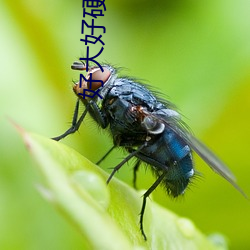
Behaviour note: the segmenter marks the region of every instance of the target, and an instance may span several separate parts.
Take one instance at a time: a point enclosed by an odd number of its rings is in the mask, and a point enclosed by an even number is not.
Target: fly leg
[[[76,103],[71,127],[64,133],[62,135],[52,138],[54,140],[58,141],[62,139],[70,134],[71,134],[77,131],[79,128],[82,122],[88,111],[88,105],[82,114],[78,121],[77,122],[78,117],[79,105],[79,98]]]
[[[137,172],[140,166],[141,162],[140,160],[137,160],[135,165],[133,169],[133,186],[136,190],[137,188],[136,186]]]
[[[107,185],[108,184],[116,172],[128,161],[133,157],[148,144],[146,143],[144,143],[144,144],[140,146],[137,150],[135,150],[128,155],[125,159],[114,168],[107,181]]]
[[[163,174],[161,174],[149,189],[144,193],[143,197],[143,201],[141,210],[140,215],[140,229],[142,234],[144,238],[144,240],[147,240],[146,234],[145,234],[143,226],[143,219],[146,206],[146,201],[147,197],[151,194],[162,181],[166,174],[166,172],[163,172]]]
[[[97,163],[96,161],[96,165],[98,165],[111,153],[116,146],[114,146],[116,145],[112,146],[111,150],[110,148],[109,150]]]
[[[101,111],[97,104],[93,101],[92,100],[87,103],[86,108],[78,120],[79,105],[80,99],[78,99],[76,103],[71,127],[64,133],[61,135],[57,137],[51,138],[54,140],[58,141],[62,139],[70,134],[75,133],[79,128],[81,124],[87,113],[88,112],[89,112],[94,115],[94,117],[99,124],[100,124],[102,128],[104,128],[108,125],[107,124],[104,114]]]

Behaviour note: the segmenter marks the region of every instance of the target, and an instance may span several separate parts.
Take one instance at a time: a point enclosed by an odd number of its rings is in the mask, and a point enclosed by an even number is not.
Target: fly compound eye
[[[145,117],[142,123],[149,133],[154,134],[159,134],[163,132],[165,128],[165,125],[162,123],[158,121],[152,117],[146,116],[148,117]]]
[[[104,71],[102,72],[99,68],[95,68],[90,70],[86,78],[88,79],[87,83],[88,89],[95,90],[96,90],[101,87],[106,83],[109,78],[111,74],[111,73],[107,68],[103,68]],[[92,73],[92,77],[90,77],[90,73]]]

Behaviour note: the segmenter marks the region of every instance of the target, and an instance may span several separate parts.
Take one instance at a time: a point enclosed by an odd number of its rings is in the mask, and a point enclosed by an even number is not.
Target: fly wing
[[[237,185],[235,176],[233,174],[225,164],[209,149],[201,142],[187,131],[186,129],[181,127],[181,126],[176,125],[178,126],[170,126],[173,131],[177,133],[197,154],[210,166],[212,170],[213,170],[220,175],[235,187],[241,194],[247,198],[248,198],[241,188]]]
[[[190,133],[183,122],[182,122],[178,116],[174,115],[168,115],[171,113],[168,111],[163,110],[158,113],[156,112],[152,115],[156,118],[157,116],[160,123],[161,122],[166,125],[165,126],[170,128],[172,130],[194,150],[211,168],[213,170],[220,175],[235,187],[241,194],[247,198],[249,198],[247,196],[238,185],[237,185],[235,176],[233,174],[225,164],[209,149],[201,142]],[[165,115],[162,114],[165,113]]]

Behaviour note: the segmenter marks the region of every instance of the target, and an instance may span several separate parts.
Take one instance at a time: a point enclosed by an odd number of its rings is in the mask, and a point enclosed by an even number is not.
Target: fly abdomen
[[[190,153],[190,147],[173,132],[172,130],[166,129],[166,131],[164,134],[164,136],[168,145],[168,150],[169,150],[172,157],[174,159],[177,161],[181,160],[182,159]]]
[[[163,180],[163,184],[165,187],[169,195],[176,197],[184,193],[184,192],[188,185],[190,181],[190,179],[194,174],[194,172],[192,158],[191,154],[187,154],[183,159],[178,162],[176,162],[170,166],[167,172],[165,179]]]
[[[169,166],[164,183],[167,190],[169,194],[175,197],[181,194],[183,194],[190,180],[189,179],[194,175],[193,162],[190,147],[182,140],[172,131],[168,130],[165,134],[166,141],[168,142],[168,151],[170,155],[171,159],[168,163]]]

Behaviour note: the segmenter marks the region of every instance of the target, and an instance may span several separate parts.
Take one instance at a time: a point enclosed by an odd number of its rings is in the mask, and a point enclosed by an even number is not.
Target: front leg
[[[82,114],[78,121],[77,122],[79,107],[79,98],[76,103],[71,127],[64,133],[62,135],[52,138],[54,140],[58,141],[64,138],[70,134],[75,133],[79,128],[88,111],[88,106],[87,104],[86,108]]]
[[[108,124],[105,114],[101,111],[97,104],[92,100],[88,102],[84,111],[78,121],[77,122],[78,116],[80,99],[78,99],[76,103],[71,127],[64,133],[61,135],[57,137],[51,138],[54,140],[58,141],[64,138],[70,134],[75,133],[79,128],[87,113],[89,112],[91,115],[95,120],[102,128],[106,128]]]
[[[97,123],[104,129],[108,126],[108,123],[107,118],[105,113],[103,113],[97,104],[97,103],[92,100],[90,101],[89,102],[89,112],[90,114]]]

